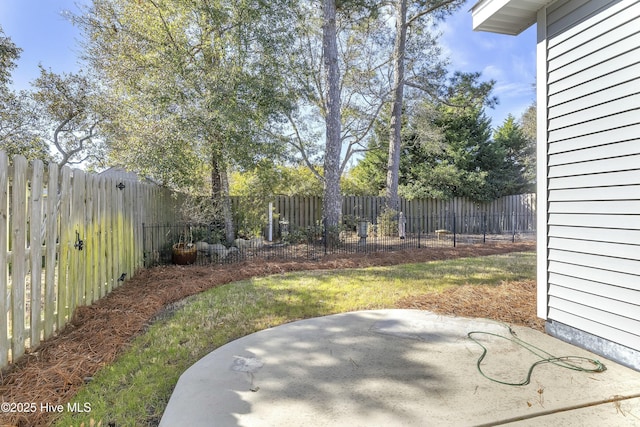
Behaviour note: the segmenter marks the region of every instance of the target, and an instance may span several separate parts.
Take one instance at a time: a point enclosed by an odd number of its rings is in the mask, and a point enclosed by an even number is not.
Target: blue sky
[[[23,49],[18,65],[12,76],[15,89],[29,89],[29,83],[39,75],[38,64],[42,64],[46,68],[50,68],[56,73],[77,71],[79,67],[77,57],[80,51],[78,31],[62,16],[61,11],[66,10],[78,11],[75,5],[76,0],[0,0],[0,23],[6,35],[19,47]]]
[[[535,99],[534,85],[535,81],[535,25],[516,37],[472,31],[471,15],[469,10],[476,0],[468,1],[456,14],[440,25],[443,35],[441,40],[445,51],[450,58],[452,69],[469,72],[481,71],[484,79],[496,80],[495,93],[501,103],[494,110],[487,110],[494,127],[499,126],[510,113],[519,118],[522,113]],[[86,0],[0,0],[0,23],[6,35],[23,50],[18,66],[13,75],[14,89],[27,89],[30,82],[38,76],[38,63],[58,73],[77,71],[80,67],[77,57],[80,52],[78,31],[60,14],[64,10],[78,11],[76,3],[83,4]]]
[[[439,25],[443,33],[441,41],[450,60],[452,69],[468,72],[480,71],[484,80],[496,80],[494,94],[499,98],[499,104],[494,110],[488,109],[487,113],[492,119],[493,127],[499,126],[510,113],[518,119],[527,107],[535,101],[536,61],[536,29],[535,25],[517,36],[512,36],[483,32],[473,32],[472,27],[472,18],[469,10],[477,0],[466,2],[459,12],[447,19],[445,23]]]

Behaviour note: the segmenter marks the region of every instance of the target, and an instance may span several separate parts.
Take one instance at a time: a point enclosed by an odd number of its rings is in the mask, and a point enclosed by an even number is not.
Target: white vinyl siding
[[[548,89],[546,84],[536,84],[537,115],[536,122],[536,136],[537,140],[536,155],[537,194],[538,208],[544,212],[548,205],[548,180],[546,179],[548,163],[547,124],[547,117]],[[540,242],[547,242],[547,215],[537,215],[537,237],[538,243],[536,252],[537,258],[536,275],[536,287],[537,313],[538,317],[548,320],[548,250],[547,245]],[[537,13],[537,26],[536,67],[538,76],[546,76],[548,67],[547,59],[548,53],[547,24],[546,8],[541,8]]]
[[[620,244],[635,245],[640,239],[640,230],[617,229],[595,228],[591,228],[589,232],[589,241],[599,242],[612,242]],[[574,226],[559,226],[551,225],[549,228],[549,235],[554,237],[552,238],[573,239],[580,239],[584,240],[584,232],[581,227]]]
[[[592,175],[583,175],[563,177],[556,177],[549,182],[549,189],[577,188],[592,187],[601,187],[619,185],[630,185],[638,182],[638,170],[629,170],[631,171],[611,172],[599,174],[596,178]]]
[[[547,120],[547,204],[548,318],[640,352],[640,0],[603,1],[577,0],[560,0],[546,9],[547,65],[546,108]]]
[[[594,230],[600,227],[606,231],[615,229],[628,230],[636,230],[640,229],[640,217],[636,215],[629,215],[621,216],[584,213],[578,214],[550,214],[548,221],[549,226],[571,224],[569,225],[580,229],[585,227]]]
[[[593,147],[579,147],[583,148],[577,151],[559,152],[552,157],[553,163],[549,163],[549,166],[552,166],[577,162],[585,162],[594,159],[604,159],[632,155],[636,155],[640,142],[640,138],[634,140],[617,143],[615,144],[601,145]]]

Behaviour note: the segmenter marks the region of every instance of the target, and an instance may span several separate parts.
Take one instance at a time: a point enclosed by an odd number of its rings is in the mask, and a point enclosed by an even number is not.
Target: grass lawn
[[[535,253],[527,252],[414,264],[356,269],[318,271],[284,274],[235,282],[209,290],[174,304],[160,314],[144,333],[134,339],[127,350],[112,364],[103,368],[71,401],[82,406],[87,402],[91,407],[91,413],[65,414],[56,421],[58,426],[79,426],[82,422],[88,427],[91,420],[102,421],[102,425],[133,426],[157,425],[179,376],[190,366],[211,351],[235,339],[266,328],[301,319],[357,310],[389,308],[397,308],[397,302],[408,297],[441,292],[445,289],[466,284],[481,286],[495,286],[503,282],[535,278]]]

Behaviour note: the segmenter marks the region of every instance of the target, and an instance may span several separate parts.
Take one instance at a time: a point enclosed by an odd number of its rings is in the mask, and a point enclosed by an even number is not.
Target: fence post
[[[323,218],[322,222],[323,226],[323,237],[324,255],[328,254],[327,253],[328,237],[327,228],[326,223],[327,225],[326,218]]]
[[[142,240],[143,244],[142,248],[143,256],[143,264],[144,268],[148,268],[150,267],[149,260],[148,262],[149,257],[147,254],[147,250],[146,231],[145,224],[146,223],[142,222]]]
[[[9,362],[9,349],[10,343],[8,329],[9,326],[7,313],[9,309],[9,302],[6,297],[9,287],[6,279],[8,272],[8,220],[9,216],[8,207],[8,190],[9,184],[8,161],[8,157],[5,152],[0,151],[0,279],[0,294],[2,297],[0,300],[0,368],[4,368]]]
[[[453,215],[453,246],[456,247],[456,214],[454,210]]]
[[[427,213],[425,213],[425,226],[426,232],[428,235],[429,231],[429,214]],[[421,215],[420,215],[421,217],[423,216]]]
[[[269,201],[268,210],[268,237],[267,239],[270,243],[273,239],[273,203]]]
[[[483,217],[483,244],[487,243],[486,242],[486,231],[487,219],[487,215],[486,211],[482,213]]]
[[[516,221],[517,215],[515,211],[512,211],[512,243],[516,242],[515,241],[516,229]]]

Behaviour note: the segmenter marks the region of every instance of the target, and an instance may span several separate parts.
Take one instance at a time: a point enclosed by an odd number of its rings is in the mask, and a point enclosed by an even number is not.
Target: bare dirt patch
[[[1,374],[0,392],[3,402],[46,402],[54,405],[65,404],[71,400],[81,386],[101,368],[113,362],[132,338],[141,332],[164,307],[186,297],[220,285],[247,278],[294,271],[349,268],[391,265],[534,250],[535,242],[521,242],[490,245],[467,245],[454,248],[428,248],[394,252],[327,256],[317,261],[268,261],[256,259],[249,262],[227,265],[179,267],[169,266],[143,270],[109,295],[90,306],[78,308],[71,323],[56,336],[22,358]],[[474,317],[485,317],[540,329],[543,323],[535,315],[535,285],[531,280],[490,287],[464,286],[437,294],[431,294],[399,302],[398,307],[425,309],[444,314]],[[0,425],[27,426],[49,425],[51,420],[46,413],[38,410],[32,413],[12,414],[0,414]]]

